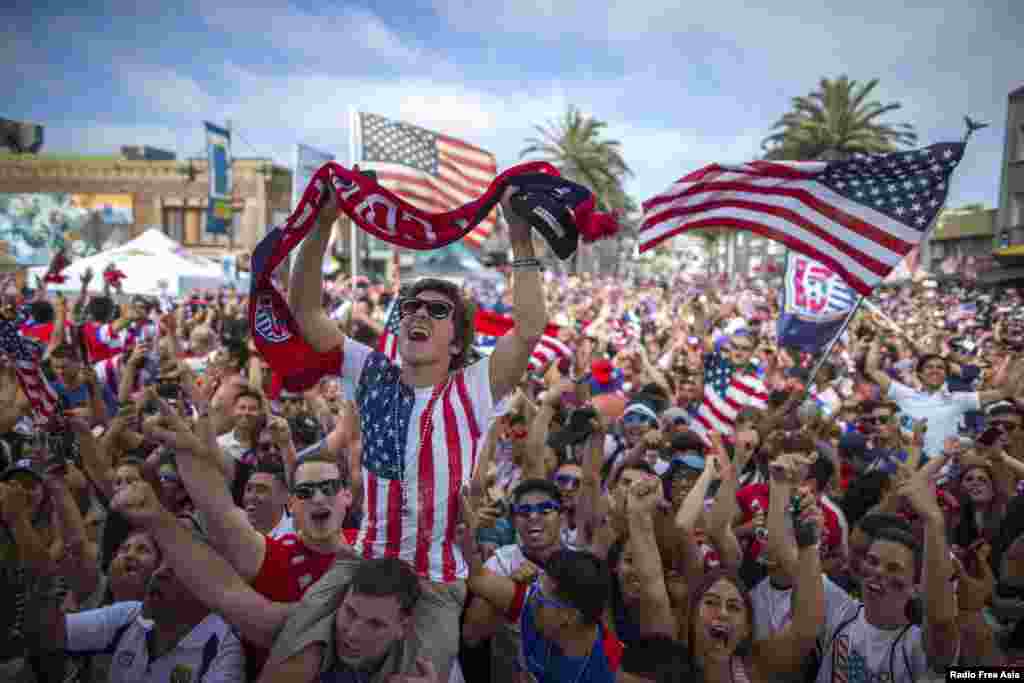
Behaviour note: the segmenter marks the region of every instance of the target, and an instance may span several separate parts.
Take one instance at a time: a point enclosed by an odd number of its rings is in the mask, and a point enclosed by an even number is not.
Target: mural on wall
[[[16,193],[12,194],[0,193],[0,240],[7,243],[9,252],[21,266],[36,266],[48,264],[53,253],[64,246],[72,258],[91,255],[117,244],[128,236],[128,227],[134,222],[133,197],[129,194]]]

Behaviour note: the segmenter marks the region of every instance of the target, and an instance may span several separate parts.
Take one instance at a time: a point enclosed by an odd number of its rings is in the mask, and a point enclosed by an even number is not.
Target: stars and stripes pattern
[[[0,322],[0,353],[12,363],[20,386],[33,407],[37,422],[45,422],[59,415],[60,409],[59,396],[44,377],[40,364],[45,347],[40,343],[22,336],[15,322],[4,318]]]
[[[949,178],[964,155],[965,143],[940,143],[923,149],[877,156],[864,156],[841,162],[784,162],[758,161],[736,166],[712,164],[680,179],[667,190],[644,203],[645,216],[640,231],[641,253],[682,232],[703,228],[728,228],[746,230],[777,240],[838,272],[853,289],[866,296],[922,239],[946,200]]]
[[[572,350],[558,339],[561,328],[553,324],[548,324],[542,337],[535,347],[529,361],[529,371],[535,373],[542,372],[553,362],[572,356]],[[475,329],[478,336],[477,348],[488,355],[492,352],[498,338],[506,334],[514,328],[515,322],[512,317],[482,309],[477,312],[475,323]],[[488,348],[478,343],[481,338],[496,340]]]
[[[706,443],[710,444],[710,433],[715,432],[728,437],[734,432],[736,417],[745,406],[762,410],[767,407],[768,393],[762,381],[754,375],[743,372],[720,353],[713,353],[705,361],[703,398],[696,416],[692,419],[691,429],[701,437]]]
[[[398,365],[401,365],[401,359],[398,353],[398,342],[401,316],[400,315],[399,305],[400,297],[394,297],[389,306],[383,333],[379,336],[377,350],[382,353],[392,362]]]
[[[359,138],[361,142],[360,169],[376,171],[379,184],[420,209],[437,213],[449,211],[466,204],[484,194],[498,173],[496,159],[493,154],[458,139],[403,122],[395,121],[373,114],[360,112],[358,116]],[[463,238],[468,245],[479,249],[495,227],[495,215],[493,211]]]
[[[473,401],[481,389],[471,384],[483,382],[490,391],[485,367],[473,366],[453,373],[445,383],[434,388],[424,405],[400,379],[401,370],[381,352],[369,352],[359,378],[356,393],[363,443],[364,519],[354,545],[364,558],[395,557],[408,561],[420,576],[436,582],[450,583],[467,575],[468,568],[456,545],[456,527],[459,517],[459,491],[471,476],[482,437],[482,426],[488,418]],[[408,439],[416,438],[416,458],[409,460]],[[347,340],[344,353],[354,352],[359,345]]]

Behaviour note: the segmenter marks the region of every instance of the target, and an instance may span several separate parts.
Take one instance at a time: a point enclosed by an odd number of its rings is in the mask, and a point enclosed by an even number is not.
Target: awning
[[[998,257],[1024,257],[1024,244],[1007,247],[996,251],[993,254]]]

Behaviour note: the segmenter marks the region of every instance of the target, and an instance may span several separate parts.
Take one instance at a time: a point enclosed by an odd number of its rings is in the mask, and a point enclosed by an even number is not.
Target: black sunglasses
[[[428,315],[433,318],[439,320],[443,320],[449,317],[454,310],[454,306],[449,303],[441,301],[431,301],[415,298],[409,298],[401,300],[399,310],[402,317],[415,314],[419,311],[421,307],[425,307]]]
[[[301,484],[297,484],[293,487],[292,492],[297,498],[304,500],[308,500],[313,498],[318,490],[329,498],[338,494],[344,486],[344,481],[340,478],[335,478],[319,481],[305,482]]]
[[[553,501],[547,501],[539,504],[513,504],[511,507],[511,514],[514,516],[522,516],[527,517],[532,514],[535,513],[545,516],[550,513],[558,511],[560,508],[559,504]]]

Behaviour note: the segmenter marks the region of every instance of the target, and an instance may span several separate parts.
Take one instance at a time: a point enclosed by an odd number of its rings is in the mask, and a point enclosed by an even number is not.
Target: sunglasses
[[[1007,433],[1019,430],[1024,429],[1024,425],[1023,425],[1008,421],[996,420],[989,420],[989,426],[998,428]]]
[[[343,480],[339,478],[334,478],[320,481],[306,482],[301,484],[297,484],[293,487],[292,492],[295,497],[302,500],[308,500],[313,498],[318,490],[326,497],[330,498],[338,494],[344,486]]]
[[[564,488],[574,490],[579,488],[581,484],[580,478],[569,475],[561,474],[555,477],[555,482],[560,488]]]
[[[890,423],[895,419],[894,416],[873,416],[864,416],[860,418],[860,422],[867,425],[873,425],[886,424]]]
[[[633,412],[625,415],[622,419],[623,424],[629,426],[644,424],[650,424],[653,422],[649,416],[637,412]]]
[[[176,474],[168,473],[162,473],[158,475],[158,480],[161,484],[180,483],[181,481],[180,477]]]
[[[449,303],[441,301],[431,301],[415,298],[409,298],[401,301],[399,308],[400,315],[404,317],[415,314],[419,311],[421,307],[425,307],[428,315],[432,318],[439,320],[447,319],[454,312],[454,306]]]
[[[546,502],[535,504],[513,504],[511,507],[511,514],[514,516],[520,516],[527,517],[534,513],[545,516],[552,512],[556,512],[560,510],[559,504],[553,501],[546,501]]]
[[[754,349],[752,348],[754,347],[738,345],[732,344],[730,349],[734,352],[745,353],[752,353]]]

